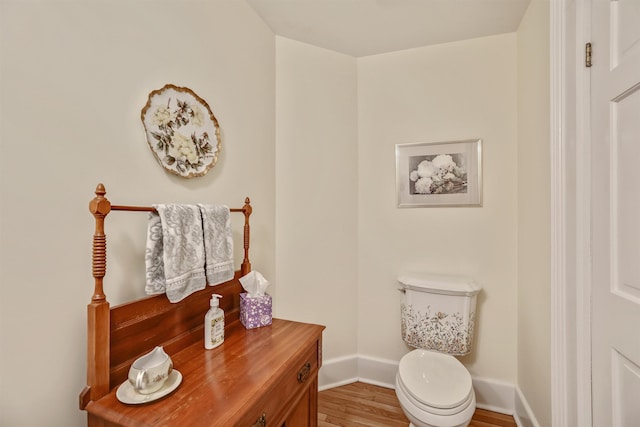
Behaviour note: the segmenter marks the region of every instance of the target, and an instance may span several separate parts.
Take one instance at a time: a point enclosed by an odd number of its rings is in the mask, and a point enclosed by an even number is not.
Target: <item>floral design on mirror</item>
[[[207,103],[190,89],[168,84],[161,89],[152,91],[149,95],[148,100],[141,113],[141,117],[145,130],[147,142],[158,162],[169,172],[185,178],[191,178],[205,175],[216,163],[221,148],[220,131],[218,122]]]

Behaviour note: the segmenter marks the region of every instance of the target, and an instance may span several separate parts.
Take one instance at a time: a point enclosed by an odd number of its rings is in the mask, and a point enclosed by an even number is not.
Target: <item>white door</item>
[[[591,143],[592,295],[592,403],[593,427],[640,427],[640,0],[592,0],[592,24],[593,66],[591,70]]]

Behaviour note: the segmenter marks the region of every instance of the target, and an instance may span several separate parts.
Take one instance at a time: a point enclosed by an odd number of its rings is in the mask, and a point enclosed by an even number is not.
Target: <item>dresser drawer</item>
[[[305,392],[311,383],[315,385],[314,379],[318,376],[318,351],[319,341],[310,346],[284,370],[274,384],[259,400],[256,405],[252,405],[237,427],[280,427],[297,401]]]

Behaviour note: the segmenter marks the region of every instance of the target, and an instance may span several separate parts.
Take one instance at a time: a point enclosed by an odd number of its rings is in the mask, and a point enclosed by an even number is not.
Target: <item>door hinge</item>
[[[588,68],[592,66],[592,43],[588,42],[585,47],[585,66]]]

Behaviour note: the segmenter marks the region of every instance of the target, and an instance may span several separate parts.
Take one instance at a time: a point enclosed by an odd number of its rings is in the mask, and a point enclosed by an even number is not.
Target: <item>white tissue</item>
[[[266,280],[262,274],[256,271],[252,271],[239,279],[240,283],[247,293],[248,298],[252,298],[257,297],[265,295],[265,290],[269,285],[269,281]]]

